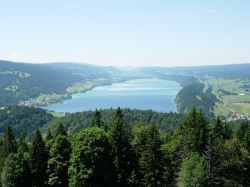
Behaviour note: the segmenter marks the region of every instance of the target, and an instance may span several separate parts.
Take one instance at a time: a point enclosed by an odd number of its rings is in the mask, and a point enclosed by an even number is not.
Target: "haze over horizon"
[[[58,62],[82,62],[90,64],[105,66],[109,65],[116,66],[189,66],[246,63],[250,63],[250,26],[249,22],[250,16],[249,8],[250,2],[246,1],[219,1],[213,0],[204,2],[195,0],[189,1],[181,0],[175,1],[151,0],[137,1],[129,0],[121,2],[113,0],[103,1],[99,0],[87,1],[74,0],[70,2],[66,1],[51,1],[47,0],[36,2],[27,0],[23,1],[14,0],[10,1],[4,0],[0,2],[0,22],[1,26],[0,37],[1,44],[0,49],[0,59],[13,61],[37,63]]]

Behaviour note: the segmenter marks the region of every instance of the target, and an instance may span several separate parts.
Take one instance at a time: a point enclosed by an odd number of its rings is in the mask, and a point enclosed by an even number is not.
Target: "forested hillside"
[[[72,135],[67,133],[63,125],[55,122],[56,128],[52,133],[49,128],[44,138],[39,130],[33,133],[33,137],[29,141],[24,135],[16,140],[10,126],[6,127],[3,135],[0,140],[0,158],[1,186],[26,186],[47,186],[80,187],[91,186],[95,187],[102,186],[150,186],[155,187],[170,186],[187,187],[198,186],[250,186],[250,121],[245,121],[230,123],[224,122],[219,119],[210,120],[201,112],[194,110],[183,118],[178,126],[171,132],[162,130],[154,125],[145,122],[134,125],[127,121],[125,115],[127,113],[118,108],[109,119],[106,126],[100,110],[92,114],[91,126],[83,129]],[[145,120],[149,112],[146,112]]]
[[[2,106],[18,104],[20,101],[25,100],[39,96],[42,93],[64,93],[67,87],[71,86],[74,83],[82,80],[80,77],[72,74],[54,69],[44,65],[36,65],[32,64],[16,63],[5,61],[0,61],[0,96],[1,94],[0,102],[0,106]]]
[[[37,128],[41,128],[42,132],[46,132],[49,127],[53,133],[54,132],[58,124],[62,124],[67,132],[70,134],[78,133],[81,129],[86,128],[91,126],[94,116],[95,111],[88,111],[69,114],[68,112],[64,117],[55,117],[51,114],[44,110],[32,107],[16,106],[8,107],[0,111],[0,134],[2,134],[4,130],[9,125],[12,129],[14,136],[18,137],[25,133],[30,138],[32,134]],[[162,130],[166,132],[171,132],[179,126],[183,116],[181,114],[173,113],[162,113],[154,112],[150,110],[142,111],[144,110],[138,110],[124,109],[123,113],[125,123],[130,125],[143,124],[154,124]],[[108,126],[112,117],[116,111],[115,109],[107,109],[101,111],[102,115],[101,119],[103,122],[103,126]]]
[[[0,61],[0,107],[14,105],[32,98],[35,98],[42,94],[58,94],[62,95],[66,94],[66,90],[70,87],[77,83],[82,83],[86,82],[90,80],[101,79],[110,79],[118,70],[114,68],[102,67],[95,66],[91,65],[79,64],[72,64],[62,63],[40,64],[17,63],[6,61]]]
[[[181,114],[173,113],[162,113],[154,112],[150,110],[140,110],[124,109],[123,112],[124,118],[124,122],[129,125],[144,124],[154,124],[160,129],[166,132],[171,132],[178,127],[179,127],[181,120],[183,116]],[[82,129],[85,128],[90,127],[92,123],[94,115],[95,112],[91,111],[87,111],[85,112],[80,112],[76,113],[68,114],[64,117],[59,118],[55,118],[55,120],[53,120],[46,125],[45,128],[50,128],[53,132],[58,124],[62,124],[65,128],[70,134],[78,132]],[[111,117],[115,114],[116,110],[114,109],[108,109],[100,111],[102,115],[101,119],[103,122],[103,126],[106,127],[110,125],[110,121]]]
[[[193,107],[201,109],[211,118],[212,118],[216,117],[213,111],[213,107],[215,107],[215,103],[217,100],[216,96],[212,94],[212,89],[213,88],[209,87],[206,88],[204,84],[198,83],[194,83],[196,84],[192,84],[185,87],[177,94],[176,98],[176,102],[177,108],[180,113],[186,113],[192,110]]]
[[[2,134],[4,130],[8,125],[12,128],[14,136],[18,137],[22,135],[22,134],[26,134],[29,137],[31,137],[32,133],[38,128],[42,127],[54,119],[54,117],[46,111],[44,110],[32,107],[16,106],[12,107],[8,107],[2,110],[0,110],[0,134]]]

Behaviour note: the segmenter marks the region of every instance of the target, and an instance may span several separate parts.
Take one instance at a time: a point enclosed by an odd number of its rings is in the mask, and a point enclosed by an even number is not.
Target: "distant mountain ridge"
[[[195,66],[171,67],[140,67],[135,70],[147,73],[168,73],[175,74],[177,73],[201,76],[206,76],[204,75],[210,76],[224,78],[250,78],[250,72],[249,74],[250,67],[250,63],[246,63],[242,64],[236,64],[216,65]]]

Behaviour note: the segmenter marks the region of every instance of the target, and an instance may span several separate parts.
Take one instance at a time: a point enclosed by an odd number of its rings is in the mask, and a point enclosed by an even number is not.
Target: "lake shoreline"
[[[114,108],[118,105],[122,108],[145,109],[151,109],[160,112],[164,112],[168,111],[172,106],[172,112],[178,112],[177,109],[175,100],[176,96],[181,89],[180,83],[176,81],[163,79],[153,78],[138,78],[134,79],[128,79],[121,81],[110,82],[105,84],[92,86],[92,87],[83,91],[71,94],[71,98],[63,100],[59,103],[52,104],[44,106],[39,107],[45,109],[52,111],[59,112],[64,108],[65,112],[79,112],[89,110],[92,106],[92,109],[99,108],[106,109],[104,108]],[[117,98],[119,96],[115,95],[110,97],[105,97],[106,92],[104,92],[104,98],[100,99],[100,95],[95,96],[99,91],[99,89],[113,89],[117,86],[122,86],[119,89],[108,93],[113,93],[119,92],[121,98],[115,101],[117,102],[112,101]],[[71,105],[72,100],[76,100],[86,96],[84,104],[78,104],[84,102],[80,100],[76,104],[78,108],[74,109]],[[111,99],[110,107],[105,104],[103,107],[101,104],[106,98]],[[128,90],[122,91],[118,91],[126,86],[130,83],[133,87]],[[89,103],[88,99],[94,99],[91,97],[97,97],[98,101],[99,102],[93,101],[93,106]],[[142,94],[142,97],[148,97],[149,100],[141,101],[140,94]],[[131,103],[130,98],[135,99],[136,96],[135,104]],[[159,87],[156,86],[159,84],[166,84]],[[163,102],[169,102],[163,107]],[[165,92],[159,95],[158,91]],[[162,111],[157,107],[162,106]],[[62,105],[66,105],[70,108],[66,108]],[[61,107],[60,111],[56,110]],[[139,85],[133,85],[137,83]],[[126,99],[128,103],[125,102]],[[97,90],[94,88],[98,88]],[[142,103],[136,103],[140,102]]]
[[[111,85],[118,82],[114,81],[116,82],[109,82],[99,83],[91,82],[94,84],[90,87],[85,89],[83,89],[80,91],[67,92],[67,90],[65,94],[42,94],[36,98],[35,98],[25,101],[20,102],[19,105],[22,106],[36,107],[40,108],[55,104],[59,104],[62,103],[67,100],[72,99],[72,95],[80,93],[84,93],[88,91],[92,90],[96,87],[100,86]],[[117,83],[128,81],[126,80],[122,80],[124,81],[120,81]],[[82,83],[75,83],[78,84],[84,84]]]

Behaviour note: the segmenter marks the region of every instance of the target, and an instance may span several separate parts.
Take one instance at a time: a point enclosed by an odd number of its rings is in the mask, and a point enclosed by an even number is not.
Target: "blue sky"
[[[245,63],[250,63],[250,1],[244,0],[148,0],[50,0],[36,1],[32,0],[0,0],[0,59],[38,63],[59,61],[68,62],[79,62],[90,63],[99,65],[134,66],[180,66],[214,64]]]

